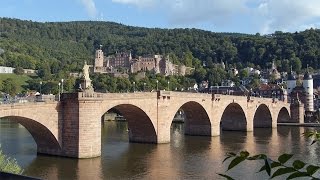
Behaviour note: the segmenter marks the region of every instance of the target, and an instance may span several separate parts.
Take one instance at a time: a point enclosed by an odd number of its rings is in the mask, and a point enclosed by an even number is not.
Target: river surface
[[[238,152],[242,150],[246,150],[253,154],[264,153],[274,159],[283,153],[291,153],[295,154],[293,158],[303,160],[309,163],[320,165],[320,144],[315,144],[310,146],[311,141],[300,135],[304,132],[314,128],[292,127],[280,127],[273,129],[258,128],[251,132],[222,131],[221,136],[213,137],[185,136],[183,130],[183,124],[172,124],[171,129],[171,143],[167,144],[150,144],[128,143],[127,123],[123,122],[104,122],[102,128],[102,156],[98,158],[88,159],[77,159],[38,155],[36,153],[36,144],[29,132],[23,127],[19,125],[8,121],[2,120],[0,126],[0,142],[3,152],[11,157],[16,159],[20,165],[24,168],[24,175],[37,177],[44,179],[83,179],[87,180],[106,179],[218,179],[222,179],[215,173],[224,173],[228,164],[222,162],[227,152]],[[239,166],[231,170],[227,173],[237,179],[268,179],[265,173],[256,173],[260,168],[262,163],[253,161],[255,162],[246,162]]]

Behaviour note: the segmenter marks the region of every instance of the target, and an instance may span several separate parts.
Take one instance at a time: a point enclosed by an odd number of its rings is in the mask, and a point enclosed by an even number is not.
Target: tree
[[[247,70],[246,69],[242,69],[239,74],[240,78],[243,79],[249,77],[249,74]]]
[[[208,68],[213,68],[214,65],[213,60],[209,55],[206,59],[206,64]]]
[[[184,55],[184,61],[186,66],[188,67],[192,67],[192,61],[194,57],[193,56],[191,51],[187,51]]]
[[[19,67],[15,68],[13,72],[18,75],[20,75],[24,74],[24,69],[22,67]]]
[[[50,80],[51,78],[51,72],[50,67],[48,63],[44,63],[44,65],[43,63],[38,71],[38,76],[43,79],[46,80]]]
[[[302,73],[301,72],[302,65],[301,60],[297,57],[295,57],[291,59],[292,64],[293,68],[294,71],[298,74]]]
[[[0,172],[5,172],[17,174],[21,174],[23,173],[23,169],[19,166],[16,160],[6,156],[7,155],[3,154],[2,150],[0,148]]]
[[[18,86],[16,82],[11,78],[9,78],[5,79],[2,83],[2,91],[10,95],[10,96],[14,96],[16,95],[18,90]]]

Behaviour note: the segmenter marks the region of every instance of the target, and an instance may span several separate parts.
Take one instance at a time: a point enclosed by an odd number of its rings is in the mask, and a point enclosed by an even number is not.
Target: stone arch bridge
[[[185,133],[189,135],[214,136],[218,136],[221,130],[228,130],[251,131],[255,128],[266,127],[272,128],[277,126],[277,122],[290,122],[290,111],[288,103],[271,99],[257,98],[241,96],[237,96],[213,94],[192,93],[165,91],[160,91],[156,92],[124,93],[101,93],[89,92],[67,93],[62,94],[61,102],[43,102],[20,104],[10,104],[0,105],[0,118],[7,118],[23,125],[31,133],[37,144],[37,153],[80,158],[87,158],[101,156],[101,117],[109,110],[113,108],[120,112],[127,119],[129,129],[128,133],[130,142],[152,143],[166,143],[170,142],[170,129],[173,118],[177,111],[181,108],[185,113]]]

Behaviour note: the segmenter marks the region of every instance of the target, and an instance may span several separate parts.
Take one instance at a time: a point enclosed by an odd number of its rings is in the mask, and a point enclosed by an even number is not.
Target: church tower
[[[102,45],[100,45],[100,49],[96,50],[95,56],[94,71],[95,72],[101,72],[103,68],[104,58],[104,54],[101,48],[102,48]]]
[[[305,91],[305,109],[306,115],[309,114],[314,111],[314,107],[313,90],[313,79],[308,70],[308,66],[307,65],[307,70],[304,76],[303,83],[303,87]]]

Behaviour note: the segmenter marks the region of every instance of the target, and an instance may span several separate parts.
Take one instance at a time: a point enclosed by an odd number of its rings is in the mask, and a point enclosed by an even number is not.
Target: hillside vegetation
[[[0,18],[0,61],[0,65],[37,69],[47,65],[52,73],[56,73],[61,70],[78,70],[82,65],[84,60],[92,60],[95,48],[102,44],[104,51],[108,54],[112,54],[118,51],[127,51],[131,50],[134,56],[159,53],[160,54],[174,54],[181,63],[185,63],[185,57],[186,52],[191,52],[194,57],[208,64],[223,61],[231,65],[239,67],[252,63],[263,68],[270,62],[275,61],[281,70],[286,70],[292,65],[295,67],[297,63],[301,63],[304,68],[307,64],[316,69],[320,68],[319,60],[320,56],[320,31],[312,29],[301,32],[291,33],[284,33],[279,31],[267,36],[239,34],[235,33],[217,33],[195,29],[164,29],[135,27],[109,22],[87,21],[89,22],[69,22],[41,23],[29,21],[24,21],[16,19]]]
[[[135,27],[109,22],[90,21],[78,22],[49,22],[43,23],[7,18],[0,18],[0,66],[6,66],[38,69],[38,79],[28,81],[29,86],[26,88],[36,90],[41,80],[44,84],[44,92],[57,92],[58,81],[63,78],[67,80],[66,88],[71,91],[73,87],[77,87],[75,79],[68,77],[69,72],[76,72],[81,70],[85,60],[93,65],[94,51],[102,44],[102,48],[106,55],[110,55],[118,51],[131,51],[134,57],[142,55],[156,54],[169,55],[171,60],[175,63],[195,67],[194,73],[190,76],[185,78],[156,76],[165,88],[167,80],[174,81],[171,88],[190,87],[193,83],[208,80],[210,85],[220,84],[223,79],[231,79],[238,84],[240,78],[247,77],[240,73],[240,77],[233,77],[224,70],[214,65],[223,61],[228,69],[234,67],[241,69],[248,66],[262,69],[271,68],[271,62],[275,62],[279,71],[288,71],[292,65],[294,71],[301,73],[303,68],[309,67],[320,69],[320,29],[311,29],[300,32],[286,33],[279,31],[272,34],[263,36],[259,34],[252,35],[235,33],[217,33],[196,29],[166,29]],[[104,91],[126,91],[133,88],[131,82],[135,81],[142,86],[146,82],[148,87],[155,88],[155,76],[151,75],[140,81],[130,76],[130,81],[119,78],[115,79],[110,76],[92,76],[95,88]]]

